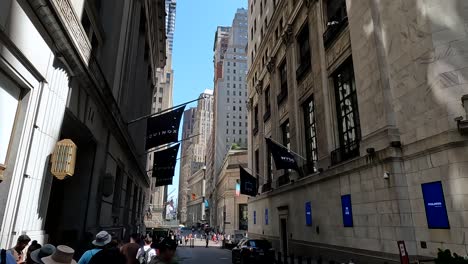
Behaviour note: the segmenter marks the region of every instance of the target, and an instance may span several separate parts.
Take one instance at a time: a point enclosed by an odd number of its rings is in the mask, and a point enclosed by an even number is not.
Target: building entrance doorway
[[[287,219],[285,218],[281,218],[280,221],[280,227],[281,241],[281,245],[282,253],[285,255],[289,254],[288,253],[288,246],[287,227]]]
[[[53,244],[65,244],[79,250],[78,246],[85,238],[84,233],[86,229],[87,222],[89,222],[88,215],[88,208],[96,148],[96,143],[88,129],[83,125],[68,111],[66,111],[61,131],[60,139],[71,139],[77,146],[77,152],[75,170],[74,176],[59,180],[53,177],[52,182],[49,199],[45,224],[45,229],[49,237],[49,242]]]

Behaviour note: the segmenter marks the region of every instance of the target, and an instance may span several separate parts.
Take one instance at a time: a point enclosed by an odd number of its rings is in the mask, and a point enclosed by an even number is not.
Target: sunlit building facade
[[[249,237],[262,237],[271,240],[276,250],[284,255],[320,257],[325,261],[365,263],[400,263],[398,241],[404,241],[410,258],[437,255],[438,248],[451,250],[461,255],[466,255],[466,241],[463,237],[465,207],[464,190],[468,189],[465,170],[468,160],[466,121],[468,99],[467,71],[468,63],[463,46],[468,38],[465,24],[468,14],[459,1],[419,1],[281,0],[275,1],[249,0],[248,86],[249,100],[249,165],[260,184],[259,195],[249,199]],[[264,137],[270,137],[292,151],[300,168],[299,172],[276,170]]]

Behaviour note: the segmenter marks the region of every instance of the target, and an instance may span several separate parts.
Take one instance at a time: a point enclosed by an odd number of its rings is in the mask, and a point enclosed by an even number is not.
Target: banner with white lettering
[[[185,104],[184,106],[163,114],[148,118],[147,121],[146,149],[147,150],[161,145],[178,141],[178,134],[180,123],[185,108]]]
[[[294,170],[299,171],[299,169],[296,161],[294,157],[289,151],[288,149],[274,142],[269,138],[265,138],[265,139],[273,157],[275,163],[276,169],[290,169]]]
[[[165,186],[168,185],[172,185],[173,181],[173,177],[168,177],[166,178],[156,178],[156,182],[155,187]]]
[[[160,151],[154,152],[153,156],[153,160],[152,177],[161,178],[172,177],[176,174],[174,172],[177,161],[177,154],[181,143],[175,145],[166,149]]]

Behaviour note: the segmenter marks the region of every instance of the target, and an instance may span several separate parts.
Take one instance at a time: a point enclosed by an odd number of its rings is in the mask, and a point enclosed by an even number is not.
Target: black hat
[[[159,248],[160,250],[164,250],[168,249],[171,250],[175,250],[177,247],[177,242],[169,238],[166,238],[160,243]]]

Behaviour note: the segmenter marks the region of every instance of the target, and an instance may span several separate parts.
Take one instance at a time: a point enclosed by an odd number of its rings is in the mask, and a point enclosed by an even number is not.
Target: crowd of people
[[[40,245],[36,240],[32,241],[27,235],[21,235],[17,240],[16,245],[12,248],[7,250],[3,249],[0,252],[0,264],[108,264],[172,264],[176,263],[175,258],[175,252],[177,247],[177,243],[174,237],[158,238],[153,243],[153,239],[150,235],[142,236],[136,234],[130,235],[130,242],[125,244],[121,244],[106,231],[102,231],[97,234],[92,242],[93,247],[85,252],[78,258],[76,258],[75,250],[69,246],[63,245],[55,246],[51,244]]]

